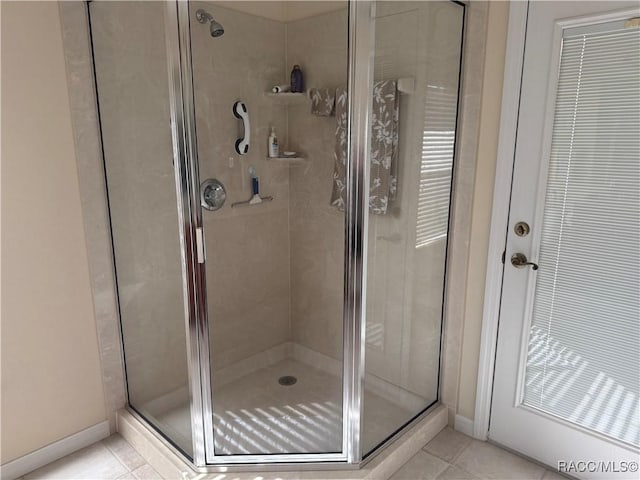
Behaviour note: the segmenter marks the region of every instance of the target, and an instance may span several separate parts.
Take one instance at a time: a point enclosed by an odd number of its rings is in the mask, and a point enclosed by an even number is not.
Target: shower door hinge
[[[204,243],[203,231],[201,227],[195,229],[196,237],[196,242],[197,260],[199,264],[205,263],[206,257]]]

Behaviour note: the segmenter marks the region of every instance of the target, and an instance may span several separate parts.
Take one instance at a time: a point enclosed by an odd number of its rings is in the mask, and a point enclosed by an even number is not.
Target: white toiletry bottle
[[[268,153],[269,157],[274,158],[279,156],[279,145],[274,126],[272,126],[270,134],[268,138]]]

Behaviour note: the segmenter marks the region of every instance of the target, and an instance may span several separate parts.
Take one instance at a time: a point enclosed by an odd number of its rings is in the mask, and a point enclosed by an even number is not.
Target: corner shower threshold
[[[355,466],[344,464],[278,464],[252,467],[244,466],[212,466],[198,469],[192,465],[172,446],[156,432],[146,425],[135,412],[123,409],[118,412],[117,421],[118,432],[127,440],[164,479],[187,479],[210,480],[219,479],[219,472],[234,472],[233,480],[254,480],[258,471],[264,480],[279,479],[327,480],[327,471],[331,470],[330,479],[335,480],[364,480],[373,479],[380,480],[387,479],[441,431],[447,424],[447,408],[440,404],[436,404],[404,431],[399,434],[387,447],[381,448],[379,453],[363,463],[360,469]]]

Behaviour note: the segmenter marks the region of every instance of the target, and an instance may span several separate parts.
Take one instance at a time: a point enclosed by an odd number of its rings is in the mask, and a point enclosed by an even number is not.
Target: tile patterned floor
[[[447,427],[431,441],[392,476],[390,480],[425,480],[429,479],[446,480],[486,479],[505,480],[543,480],[565,479],[561,476],[523,458],[486,442],[477,441]]]
[[[140,456],[136,450],[119,435],[115,434],[108,438],[83,449],[23,476],[20,480],[52,479],[67,480],[152,480],[161,479],[160,475]]]
[[[447,427],[393,475],[390,480],[464,480],[468,479],[521,480],[560,480],[565,478],[525,459],[490,444],[474,440]],[[121,437],[116,434],[101,442],[97,443],[39,469],[24,476],[21,480],[49,479],[82,480],[118,479],[123,480],[156,480],[162,477]],[[260,474],[256,473],[256,478],[260,478]]]

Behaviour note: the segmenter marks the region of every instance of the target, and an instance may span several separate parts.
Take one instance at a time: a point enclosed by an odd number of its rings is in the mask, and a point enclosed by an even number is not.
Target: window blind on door
[[[612,26],[566,31],[563,39],[539,256],[528,348],[523,403],[585,428],[633,445],[640,445],[640,75],[640,28],[625,28],[621,22]]]

